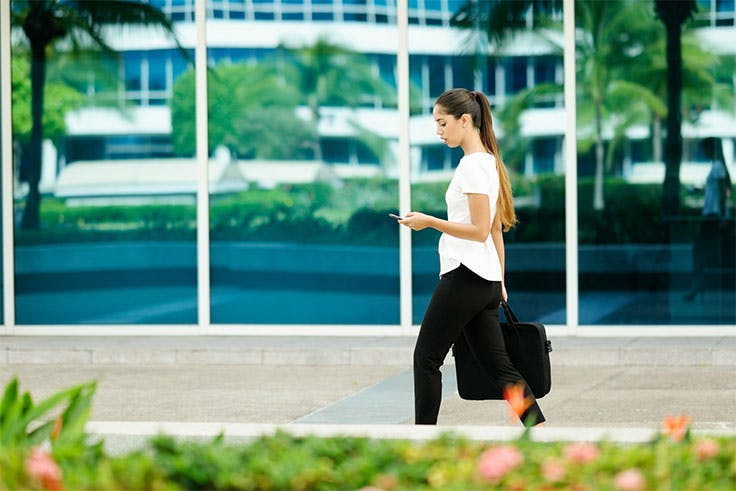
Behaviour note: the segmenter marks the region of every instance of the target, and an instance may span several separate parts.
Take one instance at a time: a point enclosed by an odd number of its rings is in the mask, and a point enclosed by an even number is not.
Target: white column
[[[198,326],[205,328],[210,327],[210,260],[209,227],[208,152],[207,74],[206,25],[206,0],[196,0],[195,5],[196,44],[195,51],[195,65],[196,87],[195,91],[196,107],[196,155],[198,183],[197,188],[197,262],[198,282],[197,286],[198,298]]]
[[[564,0],[564,88],[566,123],[565,136],[565,199],[566,221],[566,309],[567,317],[566,321],[568,334],[576,335],[579,321],[578,256],[577,154],[576,139],[576,88],[575,43],[575,0]]]
[[[2,261],[3,271],[3,322],[6,334],[13,333],[15,325],[14,251],[13,172],[11,96],[11,47],[10,2],[2,1],[0,7],[0,109],[2,152],[1,160],[2,168],[2,241],[3,257]]]
[[[399,127],[399,210],[402,214],[411,210],[411,173],[409,124],[410,118],[409,75],[408,24],[408,0],[397,0],[397,24],[398,38],[397,61],[397,76]],[[412,325],[412,259],[411,230],[406,227],[399,226],[400,268],[400,324],[402,329],[410,329]]]

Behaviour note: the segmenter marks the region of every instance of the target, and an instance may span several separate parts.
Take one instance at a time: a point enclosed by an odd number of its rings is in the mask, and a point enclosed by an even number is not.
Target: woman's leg
[[[512,364],[508,356],[499,320],[498,305],[500,301],[500,282],[498,292],[498,299],[494,298],[489,306],[472,319],[464,329],[464,333],[471,350],[491,380],[495,381],[502,389],[508,385],[523,384],[525,397],[531,401],[531,405],[520,417],[523,424],[528,426],[544,422],[545,418],[535,399],[533,394],[527,383],[519,372]]]
[[[442,276],[434,292],[424,317],[414,350],[415,424],[436,424],[442,396],[442,384],[440,368],[452,345],[461,333],[464,326],[487,304],[493,283],[479,277],[463,266]]]

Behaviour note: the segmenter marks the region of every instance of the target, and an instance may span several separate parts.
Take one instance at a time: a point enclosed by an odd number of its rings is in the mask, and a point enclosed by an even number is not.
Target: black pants
[[[453,343],[459,336],[464,334],[475,356],[492,379],[488,383],[497,383],[501,386],[522,383],[525,387],[525,395],[534,402],[520,418],[524,424],[534,424],[546,421],[526,382],[510,361],[507,354],[499,321],[499,306],[501,299],[501,282],[488,281],[478,276],[466,267],[462,265],[442,276],[433,294],[423,320],[414,351],[415,424],[436,424],[442,397],[442,382],[440,368]]]

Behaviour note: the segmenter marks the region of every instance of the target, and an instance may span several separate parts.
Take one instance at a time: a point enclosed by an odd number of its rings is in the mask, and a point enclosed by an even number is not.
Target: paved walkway
[[[200,336],[169,337],[28,337],[0,337],[0,383],[18,374],[22,387],[38,398],[78,382],[99,381],[90,428],[114,444],[126,446],[126,438],[145,435],[163,428],[182,435],[214,435],[224,428],[227,434],[246,436],[284,426],[296,431],[354,431],[409,436],[422,435],[432,431],[413,426],[413,397],[411,359],[413,336],[362,337]],[[689,414],[698,431],[736,432],[736,337],[644,338],[552,337],[553,389],[540,403],[549,421],[539,437],[568,438],[607,434],[623,441],[635,435],[644,438],[659,427],[665,414]],[[479,437],[499,437],[519,429],[510,424],[504,401],[462,401],[457,395],[451,356],[443,369],[445,397],[440,411],[440,429],[457,428]]]

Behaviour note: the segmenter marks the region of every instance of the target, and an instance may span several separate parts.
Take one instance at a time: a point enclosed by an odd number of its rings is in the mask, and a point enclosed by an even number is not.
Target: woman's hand
[[[505,286],[505,282],[502,282],[502,299],[504,302],[508,301],[508,296],[507,291]]]
[[[435,217],[418,212],[408,212],[403,220],[399,220],[398,223],[406,226],[416,231],[422,230],[426,228],[431,227]]]

